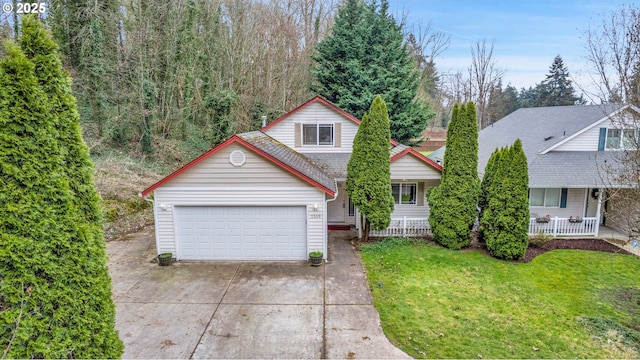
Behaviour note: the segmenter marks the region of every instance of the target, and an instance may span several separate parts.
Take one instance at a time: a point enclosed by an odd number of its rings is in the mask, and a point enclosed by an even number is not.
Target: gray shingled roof
[[[351,153],[308,153],[304,155],[334,177],[338,179],[346,179],[347,175],[347,167],[348,163]]]
[[[239,137],[269,155],[272,156],[293,169],[307,176],[311,179],[334,192],[337,191],[334,178],[320,167],[305,156],[297,152],[271,137],[259,131],[254,131],[236,135]]]
[[[398,145],[390,149],[390,157],[392,157],[402,152],[403,151],[408,148],[408,147],[402,144],[398,144]]]
[[[327,172],[338,179],[346,179],[347,175],[347,166],[351,153],[307,153],[305,156],[321,167]],[[407,149],[407,146],[400,144],[390,149],[390,157],[392,157]]]
[[[619,109],[622,105],[611,104],[607,105],[567,106],[528,108],[521,108],[482,130],[479,134],[479,159],[478,168],[480,174],[484,173],[485,166],[492,152],[497,148],[511,145],[517,138],[521,139],[525,153],[530,165],[536,155],[599,120]],[[555,166],[562,166],[562,163]]]
[[[595,151],[591,152],[574,151],[570,152],[552,152],[542,155],[534,155],[532,159],[529,159],[529,186],[533,188],[591,188],[611,185],[612,180],[604,167],[605,161],[610,164],[617,163],[616,157],[617,153],[612,151]]]
[[[599,186],[611,183],[602,167],[606,159],[610,164],[616,162],[616,158],[612,152],[596,151],[574,152],[549,152],[545,154],[540,153],[620,109],[624,105],[614,104],[601,105],[541,107],[535,108],[521,108],[479,132],[478,171],[481,176],[491,154],[497,148],[511,145],[519,137],[528,160],[529,170],[529,187],[569,187],[578,188]],[[434,161],[443,159],[445,148],[444,146],[428,156]]]

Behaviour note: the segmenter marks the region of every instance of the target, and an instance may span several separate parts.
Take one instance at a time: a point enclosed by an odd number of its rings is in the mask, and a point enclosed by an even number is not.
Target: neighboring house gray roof
[[[308,153],[304,155],[327,172],[337,179],[346,179],[347,175],[347,167],[349,159],[350,159],[351,153]]]
[[[552,152],[542,155],[534,155],[529,161],[529,186],[532,188],[591,188],[611,185],[613,180],[610,178],[610,174],[605,170],[605,161],[610,164],[617,163],[617,152],[611,151],[595,151],[591,152],[583,151],[572,151],[570,152]]]
[[[291,168],[305,175],[330,190],[337,191],[336,185],[333,177],[310,159],[304,155],[297,152],[273,138],[260,131],[254,131],[236,135],[266,154],[271,156]]]
[[[478,171],[481,177],[489,158],[495,149],[512,145],[516,139],[520,138],[528,161],[530,187],[567,187],[578,188],[602,186],[611,183],[603,166],[605,159],[609,164],[618,162],[613,151],[551,151],[541,155],[546,150],[587,128],[623,107],[619,104],[607,104],[605,105],[566,106],[523,108],[517,110],[479,132]],[[428,156],[434,161],[443,160],[446,147],[442,147]]]
[[[523,108],[517,110],[479,132],[478,170],[481,175],[492,152],[498,148],[512,145],[515,140],[520,138],[526,155],[530,164],[539,153],[551,147],[600,120],[623,106],[618,104],[610,104],[606,105],[566,106]]]

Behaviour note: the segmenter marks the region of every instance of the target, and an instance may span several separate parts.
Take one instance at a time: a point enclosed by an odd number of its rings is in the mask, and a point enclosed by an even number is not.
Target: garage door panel
[[[199,260],[302,260],[306,259],[306,207],[176,207],[176,215],[177,243],[180,259]]]

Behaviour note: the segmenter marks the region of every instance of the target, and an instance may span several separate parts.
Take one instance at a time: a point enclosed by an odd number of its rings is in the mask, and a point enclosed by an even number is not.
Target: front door
[[[332,201],[327,202],[327,219],[329,223],[346,223],[347,199],[344,183],[338,183],[338,195],[336,199]]]

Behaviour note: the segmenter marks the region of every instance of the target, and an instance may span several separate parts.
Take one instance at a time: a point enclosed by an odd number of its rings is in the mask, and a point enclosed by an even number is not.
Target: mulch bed
[[[516,261],[527,263],[531,261],[536,257],[552,250],[563,249],[584,250],[623,254],[628,255],[633,255],[633,254],[621,248],[602,239],[594,238],[570,239],[555,238],[550,240],[543,245],[539,246],[530,244],[529,248],[525,251],[525,257]],[[460,251],[480,251],[490,256],[492,256],[487,249],[485,243],[479,241],[477,237],[477,232],[472,233],[472,240],[469,246]],[[366,243],[359,241],[355,237],[351,242],[356,247]],[[371,237],[367,243],[374,243],[382,240],[384,238],[379,238]],[[428,241],[435,241],[429,237],[424,239]]]
[[[540,246],[530,245],[525,254],[524,258],[520,259],[519,262],[530,262],[536,257],[552,250],[561,249],[588,250],[631,255],[633,254],[621,248],[602,239],[593,238],[575,239],[560,239],[556,238],[550,240],[543,245]],[[485,243],[481,243],[475,235],[468,249],[480,250],[489,254]]]

